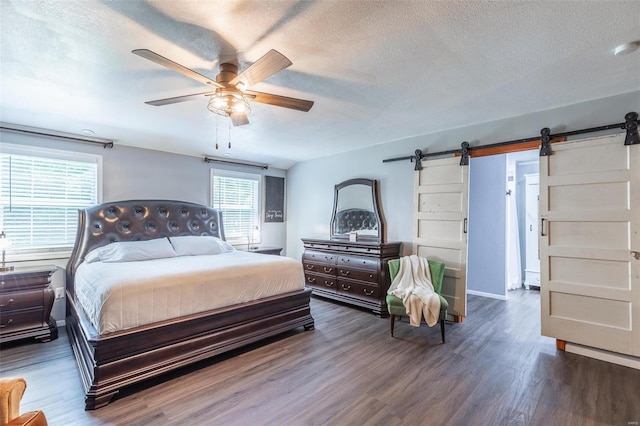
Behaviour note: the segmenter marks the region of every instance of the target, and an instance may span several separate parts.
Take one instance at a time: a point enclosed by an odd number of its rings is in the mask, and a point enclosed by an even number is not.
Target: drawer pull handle
[[[369,274],[369,278],[373,278],[373,275],[371,274]]]
[[[325,273],[331,273],[333,269],[334,268],[328,267],[324,267],[323,269]]]
[[[13,321],[13,319],[9,319],[6,324],[0,325],[0,329],[3,328],[4,328],[10,325]]]
[[[346,291],[348,291],[352,288],[351,287],[350,285],[346,286],[343,283],[342,285],[342,289]]]
[[[14,300],[15,299],[9,299],[6,304],[0,304],[0,308],[8,306],[13,304]]]
[[[308,277],[307,280],[310,283],[314,283],[316,282],[316,278],[312,277]]]
[[[364,293],[369,296],[373,295],[374,291],[372,290],[367,290],[366,288],[362,290],[364,291]]]
[[[313,265],[307,264],[306,267],[308,270],[313,270],[315,269],[315,265]]]
[[[340,270],[340,273],[341,275],[347,277],[345,276],[349,276],[350,272],[349,270],[345,271],[344,270]]]
[[[333,282],[325,280],[325,282],[324,282],[327,287],[331,287],[333,286]]]

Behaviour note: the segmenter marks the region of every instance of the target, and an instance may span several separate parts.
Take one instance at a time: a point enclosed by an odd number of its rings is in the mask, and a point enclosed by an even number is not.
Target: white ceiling
[[[640,52],[616,58],[611,52],[619,44],[640,39],[640,1],[485,1],[469,2],[447,1],[123,1],[19,1],[1,0],[0,121],[76,133],[86,128],[119,144],[198,156],[231,154],[231,158],[266,162],[286,169],[296,162],[446,129],[520,115],[640,89]],[[131,53],[138,48],[148,49],[213,78],[218,72],[219,57],[239,60],[241,71],[273,47],[289,58],[294,65],[251,88],[261,91],[316,101],[308,114],[253,102],[249,125],[231,129],[232,150],[227,150],[228,127],[223,118],[218,123],[219,151],[215,151],[216,116],[207,111],[206,99],[158,107],[144,105],[145,101],[206,91],[205,86]]]

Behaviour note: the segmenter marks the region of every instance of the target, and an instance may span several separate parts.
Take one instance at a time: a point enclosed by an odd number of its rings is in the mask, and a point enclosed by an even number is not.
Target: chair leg
[[[445,323],[444,319],[442,319],[440,320],[441,332],[442,339],[443,345],[445,342]]]
[[[394,327],[395,319],[395,315],[390,315],[390,327],[391,337],[393,337],[394,333]]]

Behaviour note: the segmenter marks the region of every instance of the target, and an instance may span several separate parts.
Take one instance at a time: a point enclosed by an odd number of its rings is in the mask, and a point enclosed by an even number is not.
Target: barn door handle
[[[464,219],[463,226],[463,233],[467,234],[468,218],[465,217]]]
[[[541,230],[540,236],[546,236],[544,225],[545,223],[545,219],[543,218],[541,218],[541,223],[540,232]]]

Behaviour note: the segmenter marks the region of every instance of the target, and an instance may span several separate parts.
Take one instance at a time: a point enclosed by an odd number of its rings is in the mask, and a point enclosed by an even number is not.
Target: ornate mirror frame
[[[335,185],[334,194],[334,203],[330,227],[330,238],[338,240],[349,240],[349,233],[337,233],[338,210],[339,196],[341,190],[353,185],[361,185],[369,187],[373,209],[372,213],[377,221],[377,235],[367,234],[358,234],[357,241],[367,241],[384,243],[386,237],[385,230],[385,221],[382,212],[379,196],[378,183],[376,179],[351,179]]]

